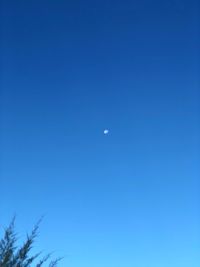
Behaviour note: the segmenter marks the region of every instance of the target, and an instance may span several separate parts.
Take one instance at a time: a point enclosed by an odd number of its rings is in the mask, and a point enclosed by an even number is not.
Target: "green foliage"
[[[4,235],[0,240],[0,267],[40,267],[44,265],[45,264],[49,267],[56,267],[58,262],[61,259],[57,259],[52,261],[50,260],[51,254],[46,255],[41,259],[37,259],[41,256],[40,252],[34,255],[31,255],[31,251],[33,247],[33,245],[37,236],[39,225],[40,222],[37,223],[30,234],[31,235],[27,235],[26,239],[22,246],[18,246],[17,241],[18,241],[15,230],[15,219],[13,219],[9,226],[4,230]],[[36,261],[37,263],[34,262]]]

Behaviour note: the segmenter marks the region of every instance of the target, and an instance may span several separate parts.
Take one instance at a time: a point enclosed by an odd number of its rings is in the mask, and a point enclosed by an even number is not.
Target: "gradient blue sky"
[[[17,227],[21,237],[28,231],[41,215],[45,214],[37,247],[47,252],[55,250],[57,255],[66,255],[60,266],[81,267],[198,267],[200,260],[200,222],[199,143],[200,126],[199,121],[199,21],[199,8],[198,1],[192,0],[148,0],[84,0],[53,1],[1,0],[1,51],[0,132],[0,207],[1,225],[7,225],[15,212],[17,216]],[[110,129],[110,134],[106,136],[103,133],[104,128]]]

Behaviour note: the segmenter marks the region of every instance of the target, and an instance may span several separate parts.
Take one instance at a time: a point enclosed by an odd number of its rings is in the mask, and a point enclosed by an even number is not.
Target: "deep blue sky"
[[[17,226],[21,236],[27,232],[41,215],[45,214],[37,247],[46,251],[56,250],[56,255],[67,255],[60,266],[81,267],[198,267],[200,260],[200,224],[199,141],[200,128],[199,123],[199,40],[198,1],[192,0],[134,0],[84,0],[52,1],[2,0],[1,5],[1,39],[0,52],[1,56],[0,123],[1,130],[0,139],[0,227],[7,224],[15,212],[17,216]],[[110,134],[106,136],[102,133],[105,128],[110,129]]]

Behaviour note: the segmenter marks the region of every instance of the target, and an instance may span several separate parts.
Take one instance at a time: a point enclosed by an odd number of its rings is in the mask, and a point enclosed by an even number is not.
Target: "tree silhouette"
[[[56,267],[60,259],[51,260],[51,254],[48,254],[40,259],[39,259],[41,255],[41,252],[31,255],[31,251],[33,247],[33,245],[38,234],[38,230],[39,226],[41,220],[35,225],[31,233],[27,235],[26,239],[21,247],[17,243],[18,239],[15,230],[15,219],[14,217],[10,224],[7,228],[5,228],[3,237],[0,240],[0,267],[40,267],[46,264],[46,266],[51,267]]]

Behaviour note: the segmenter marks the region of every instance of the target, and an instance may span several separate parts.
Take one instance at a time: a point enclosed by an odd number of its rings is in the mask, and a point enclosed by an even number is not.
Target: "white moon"
[[[109,130],[107,129],[106,130],[105,128],[104,133],[106,136],[109,132]]]

